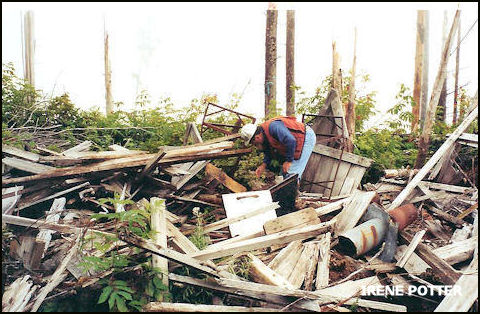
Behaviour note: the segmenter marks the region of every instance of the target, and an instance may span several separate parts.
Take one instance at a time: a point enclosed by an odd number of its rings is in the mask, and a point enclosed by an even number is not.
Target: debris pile
[[[140,309],[146,311],[347,311],[358,309],[402,312],[416,310],[469,311],[478,298],[478,191],[476,186],[466,187],[434,181],[442,168],[452,163],[442,154],[453,145],[463,132],[457,129],[427,164],[419,171],[391,170],[377,183],[360,186],[359,181],[348,180],[348,169],[315,169],[327,181],[334,172],[333,182],[323,187],[325,193],[304,192],[305,183],[296,176],[270,182],[270,186],[251,191],[209,161],[249,153],[249,148],[234,149],[235,133],[204,142],[194,125],[189,125],[186,138],[191,137],[196,144],[179,147],[164,147],[155,155],[114,145],[106,152],[90,152],[90,142],[84,142],[59,154],[43,149],[41,155],[2,145],[2,224],[10,227],[2,242],[3,311],[37,311],[45,301],[67,296],[76,290],[92,286],[113,273],[113,267],[100,267],[105,258],[115,256],[119,262],[122,256],[138,261],[138,265],[124,265],[124,273],[141,271],[141,264],[150,257],[152,265],[164,273],[158,277],[165,286],[192,286],[213,291],[215,304],[197,304],[166,302],[149,302]],[[405,295],[384,296],[378,290],[403,286]],[[440,284],[462,291],[461,295],[442,294]],[[232,271],[240,260],[248,264],[243,273]],[[326,151],[329,158],[336,158],[330,149],[320,143],[317,152]],[[192,270],[189,276],[176,271],[181,265]],[[98,264],[96,268],[84,269],[85,261]],[[420,287],[432,290],[433,294],[424,294]],[[348,181],[348,194],[342,193]],[[200,250],[198,242],[207,241]]]

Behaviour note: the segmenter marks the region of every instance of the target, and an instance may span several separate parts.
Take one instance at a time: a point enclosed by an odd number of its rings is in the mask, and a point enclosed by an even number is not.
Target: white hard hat
[[[240,133],[241,137],[245,142],[248,145],[250,141],[256,132],[257,126],[253,124],[246,124],[241,128]]]

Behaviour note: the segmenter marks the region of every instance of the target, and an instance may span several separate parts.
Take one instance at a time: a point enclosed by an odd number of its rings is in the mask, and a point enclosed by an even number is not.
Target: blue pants
[[[287,174],[283,174],[284,179],[285,179],[297,173],[299,182],[305,169],[314,147],[316,143],[316,136],[313,130],[308,126],[306,126],[306,132],[304,144],[300,158],[297,160],[293,160],[293,161]]]

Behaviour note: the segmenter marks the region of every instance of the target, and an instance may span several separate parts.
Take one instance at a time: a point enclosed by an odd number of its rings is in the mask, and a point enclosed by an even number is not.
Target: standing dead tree
[[[420,115],[422,108],[426,104],[421,100],[422,89],[424,88],[423,83],[423,76],[425,69],[424,57],[425,53],[426,19],[427,11],[423,10],[417,10],[417,24],[416,47],[415,63],[414,84],[413,95],[414,105],[412,108],[412,112],[413,116],[411,128],[412,133],[416,131],[419,127]]]
[[[24,27],[23,31],[24,41],[24,78],[30,85],[34,86],[34,54],[35,46],[33,26],[34,24],[33,11],[27,11],[24,16]]]
[[[295,10],[287,10],[287,19],[286,42],[286,116],[295,116],[295,90],[294,67],[294,52],[295,30]]]
[[[112,113],[113,111],[112,95],[111,90],[111,72],[109,58],[109,49],[108,34],[109,33],[105,32],[104,37],[104,47],[105,79],[105,88],[106,110],[106,114],[108,115]]]
[[[265,117],[276,114],[276,70],[277,48],[277,27],[278,13],[274,3],[269,3],[269,7],[267,11],[266,30],[265,53]]]
[[[349,140],[347,144],[347,149],[349,152],[353,152],[353,145],[355,134],[355,122],[356,118],[355,109],[355,85],[356,63],[356,56],[357,34],[357,30],[355,27],[354,44],[354,51],[352,68],[351,73],[351,78],[348,93],[349,94],[348,101],[346,108],[346,123],[349,136]]]
[[[454,93],[453,110],[453,121],[452,119],[453,124],[457,124],[457,114],[458,94],[458,87],[459,67],[460,46],[461,38],[461,21],[459,17],[459,22],[457,36],[456,58],[455,77]]]
[[[435,82],[433,88],[432,93],[426,115],[425,123],[418,143],[419,150],[415,164],[415,168],[421,168],[425,162],[430,142],[430,137],[435,117],[436,110],[438,105],[442,88],[447,74],[446,67],[452,42],[452,38],[458,26],[458,23],[460,11],[457,10],[448,36],[443,49],[441,61]]]

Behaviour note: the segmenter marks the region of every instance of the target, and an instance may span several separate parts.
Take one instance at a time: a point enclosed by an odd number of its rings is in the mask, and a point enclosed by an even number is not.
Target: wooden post
[[[166,249],[167,247],[167,230],[165,214],[165,200],[154,197],[150,200],[151,208],[151,228],[154,233],[153,239],[155,243]],[[159,269],[162,273],[159,277],[162,281],[164,285],[168,288],[168,260],[164,258],[157,255],[152,255],[152,267]]]
[[[445,76],[445,81],[444,79],[443,84],[441,92],[438,106],[437,110],[439,111],[437,115],[437,119],[441,121],[445,121],[446,115],[446,107],[447,85],[447,76]],[[442,45],[445,45],[446,41],[447,23],[447,11],[444,11],[444,18],[442,32]],[[446,63],[445,68],[447,68],[448,64],[448,58]]]
[[[415,164],[415,168],[421,168],[425,162],[430,142],[430,137],[433,125],[442,87],[447,74],[446,68],[453,35],[455,33],[458,23],[459,11],[457,10],[453,21],[452,26],[443,50],[440,65],[434,85],[428,108],[424,127],[418,143],[419,150]]]
[[[457,37],[456,59],[455,76],[454,94],[453,111],[453,119],[452,121],[454,126],[457,122],[457,113],[458,93],[458,87],[459,67],[460,46],[461,32],[461,21],[459,17]]]
[[[111,72],[109,58],[108,32],[105,32],[104,37],[104,50],[105,82],[105,86],[106,94],[105,92],[106,106],[106,115],[112,114],[113,110],[112,96],[111,89]]]
[[[417,25],[416,46],[415,65],[414,82],[413,95],[414,105],[412,108],[412,112],[413,116],[411,128],[412,133],[417,130],[420,118],[421,104],[421,95],[423,79],[424,62],[425,44],[425,22],[426,10],[417,10]]]
[[[276,9],[276,5],[273,3],[269,3],[269,9],[267,10],[266,33],[265,50],[266,48],[265,57],[265,118],[276,115],[276,70],[277,48],[276,38],[277,36],[277,23],[278,13]]]
[[[356,63],[356,55],[357,33],[357,29],[355,26],[354,45],[354,51],[352,68],[351,73],[351,78],[348,93],[349,91],[349,97],[347,106],[346,111],[346,121],[349,138],[347,145],[347,152],[353,152],[353,145],[355,134],[355,122],[356,118],[355,109],[355,85]]]
[[[27,11],[24,16],[24,27],[23,31],[24,39],[24,78],[29,84],[33,86],[35,85],[34,76],[34,53],[35,49],[34,30],[34,17],[32,11]]]
[[[420,127],[422,130],[424,125],[428,103],[428,94],[429,60],[429,11],[425,11],[424,28],[424,51],[423,55],[422,80],[420,98]]]
[[[287,19],[286,42],[286,116],[295,116],[295,91],[294,68],[294,44],[295,38],[295,10],[287,10]]]

